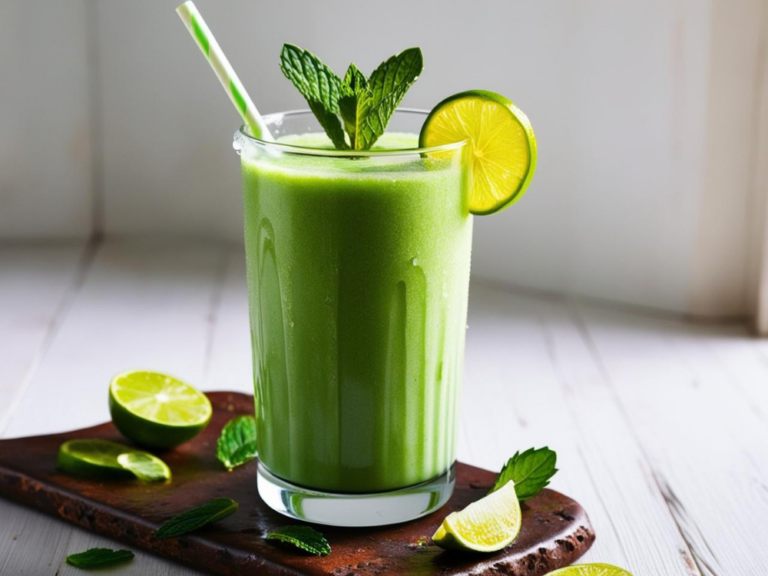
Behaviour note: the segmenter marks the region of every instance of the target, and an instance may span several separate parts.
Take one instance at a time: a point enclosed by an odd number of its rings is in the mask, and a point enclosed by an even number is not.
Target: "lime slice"
[[[548,576],[632,576],[629,572],[625,570],[612,565],[599,563],[574,565],[549,573]]]
[[[480,90],[473,90],[454,95],[440,102],[430,113],[421,130],[419,144],[423,149],[467,140],[472,169],[472,186],[468,209],[474,214],[483,215],[497,212],[509,206],[523,195],[535,172],[537,153],[536,139],[531,125],[526,115],[509,100],[496,93]]]
[[[433,543],[445,549],[467,550],[479,552],[492,552],[500,550],[514,541],[521,529],[521,508],[512,482],[508,482],[500,489],[467,506],[464,510],[452,513],[446,518],[433,536]]]
[[[208,425],[212,415],[212,407],[207,397],[188,384],[166,374],[147,371],[128,371],[115,376],[110,383],[109,403],[113,422],[120,432],[136,443],[155,448],[171,448],[192,439]]]
[[[144,452],[128,452],[119,455],[117,458],[118,463],[124,468],[130,471],[137,477],[142,480],[149,481],[171,480],[171,472],[168,466],[162,460],[151,454]]]
[[[88,478],[109,479],[132,479],[137,477],[149,481],[170,479],[171,473],[166,464],[151,454],[143,452],[122,444],[99,439],[79,439],[67,441],[60,446],[58,454],[58,465],[61,470],[71,475]]]

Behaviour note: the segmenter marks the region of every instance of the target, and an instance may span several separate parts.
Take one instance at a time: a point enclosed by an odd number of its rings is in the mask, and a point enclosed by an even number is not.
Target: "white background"
[[[367,73],[386,57],[408,46],[420,45],[425,52],[426,70],[403,104],[427,109],[452,92],[483,87],[507,95],[529,114],[539,138],[539,169],[527,196],[504,214],[476,219],[472,273],[508,284],[597,297],[705,316],[734,316],[748,312],[757,171],[765,152],[766,36],[768,12],[766,0],[534,0],[413,1],[405,2],[198,0],[199,7],[257,104],[265,112],[304,106],[301,98],[276,65],[281,44],[287,40],[313,50],[341,74],[352,58]],[[241,224],[238,160],[229,143],[239,119],[173,9],[179,0],[0,0],[0,238],[7,240],[86,237],[97,231],[110,236],[169,236],[241,242]]]

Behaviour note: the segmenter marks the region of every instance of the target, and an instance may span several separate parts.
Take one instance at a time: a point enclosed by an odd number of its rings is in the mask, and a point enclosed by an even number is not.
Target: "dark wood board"
[[[453,497],[441,510],[416,521],[387,527],[358,529],[319,527],[331,544],[334,553],[321,559],[271,545],[262,538],[271,529],[297,522],[273,512],[261,500],[256,490],[255,462],[227,473],[215,457],[216,440],[223,425],[232,417],[253,412],[253,397],[237,393],[218,392],[208,394],[214,406],[214,417],[206,430],[191,442],[161,455],[173,471],[173,482],[165,485],[145,484],[138,481],[96,481],[73,478],[56,471],[56,455],[60,443],[73,438],[101,438],[126,443],[111,423],[62,434],[4,440],[0,441],[0,495],[108,537],[213,574],[306,575],[362,576],[383,574],[444,575],[493,575],[539,576],[574,562],[588,550],[596,537],[585,512],[576,501],[547,488],[523,505],[523,528],[514,543],[502,551],[488,555],[444,552],[428,540],[448,513],[461,509],[484,495],[495,479],[495,473],[461,463],[457,464],[457,485]],[[187,509],[219,496],[229,496],[240,503],[239,512],[190,536],[160,541],[153,539],[153,532],[163,521]]]

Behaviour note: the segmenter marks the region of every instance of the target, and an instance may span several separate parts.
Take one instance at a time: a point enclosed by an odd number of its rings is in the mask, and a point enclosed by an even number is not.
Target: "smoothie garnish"
[[[274,541],[290,545],[313,555],[320,556],[325,556],[331,554],[331,547],[322,533],[308,526],[292,525],[288,525],[268,533],[265,539],[269,541]]]
[[[503,467],[490,493],[494,492],[509,482],[514,482],[517,496],[520,503],[534,496],[542,489],[548,485],[551,478],[557,472],[556,463],[557,457],[556,453],[547,447],[537,449],[531,448],[521,453],[517,452],[507,462]]]
[[[227,422],[221,432],[217,445],[217,457],[229,471],[254,459],[257,455],[256,432],[256,422],[254,417],[249,415],[242,415],[234,418]]]
[[[157,539],[163,539],[177,537],[194,531],[204,526],[218,521],[238,511],[238,503],[230,498],[220,497],[173,517],[162,524],[156,531],[154,535]]]
[[[128,550],[115,550],[104,548],[93,548],[83,552],[70,555],[66,557],[66,563],[72,566],[85,570],[102,568],[130,561],[134,558],[134,553]]]
[[[354,64],[350,64],[343,80],[311,52],[291,44],[284,44],[280,59],[281,70],[305,98],[319,122],[337,149],[368,150],[384,132],[390,119],[403,97],[419,76],[423,68],[423,58],[420,48],[411,48],[391,57],[376,68],[368,79]]]

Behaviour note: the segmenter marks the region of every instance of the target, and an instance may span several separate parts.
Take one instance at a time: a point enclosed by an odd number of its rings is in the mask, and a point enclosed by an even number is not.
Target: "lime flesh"
[[[452,513],[446,518],[433,536],[433,542],[442,548],[480,552],[495,552],[511,544],[520,532],[522,519],[520,505],[516,495],[513,482],[509,482],[498,490],[471,504],[461,511]]]
[[[552,572],[547,576],[632,576],[629,572],[625,570],[612,565],[599,563],[594,563],[590,564],[574,565]]]
[[[420,135],[420,147],[428,148],[467,140],[469,158],[472,169],[472,184],[469,205],[470,212],[479,215],[495,213],[509,206],[520,198],[528,187],[535,171],[537,156],[536,139],[528,117],[508,99],[498,94],[482,90],[473,90],[454,95],[440,102],[432,111],[425,122]]]
[[[212,407],[207,397],[188,384],[171,376],[157,372],[143,371],[129,371],[116,375],[110,383],[109,402],[113,422],[121,433],[138,444],[155,448],[172,448],[192,439],[206,427],[212,417]]]

